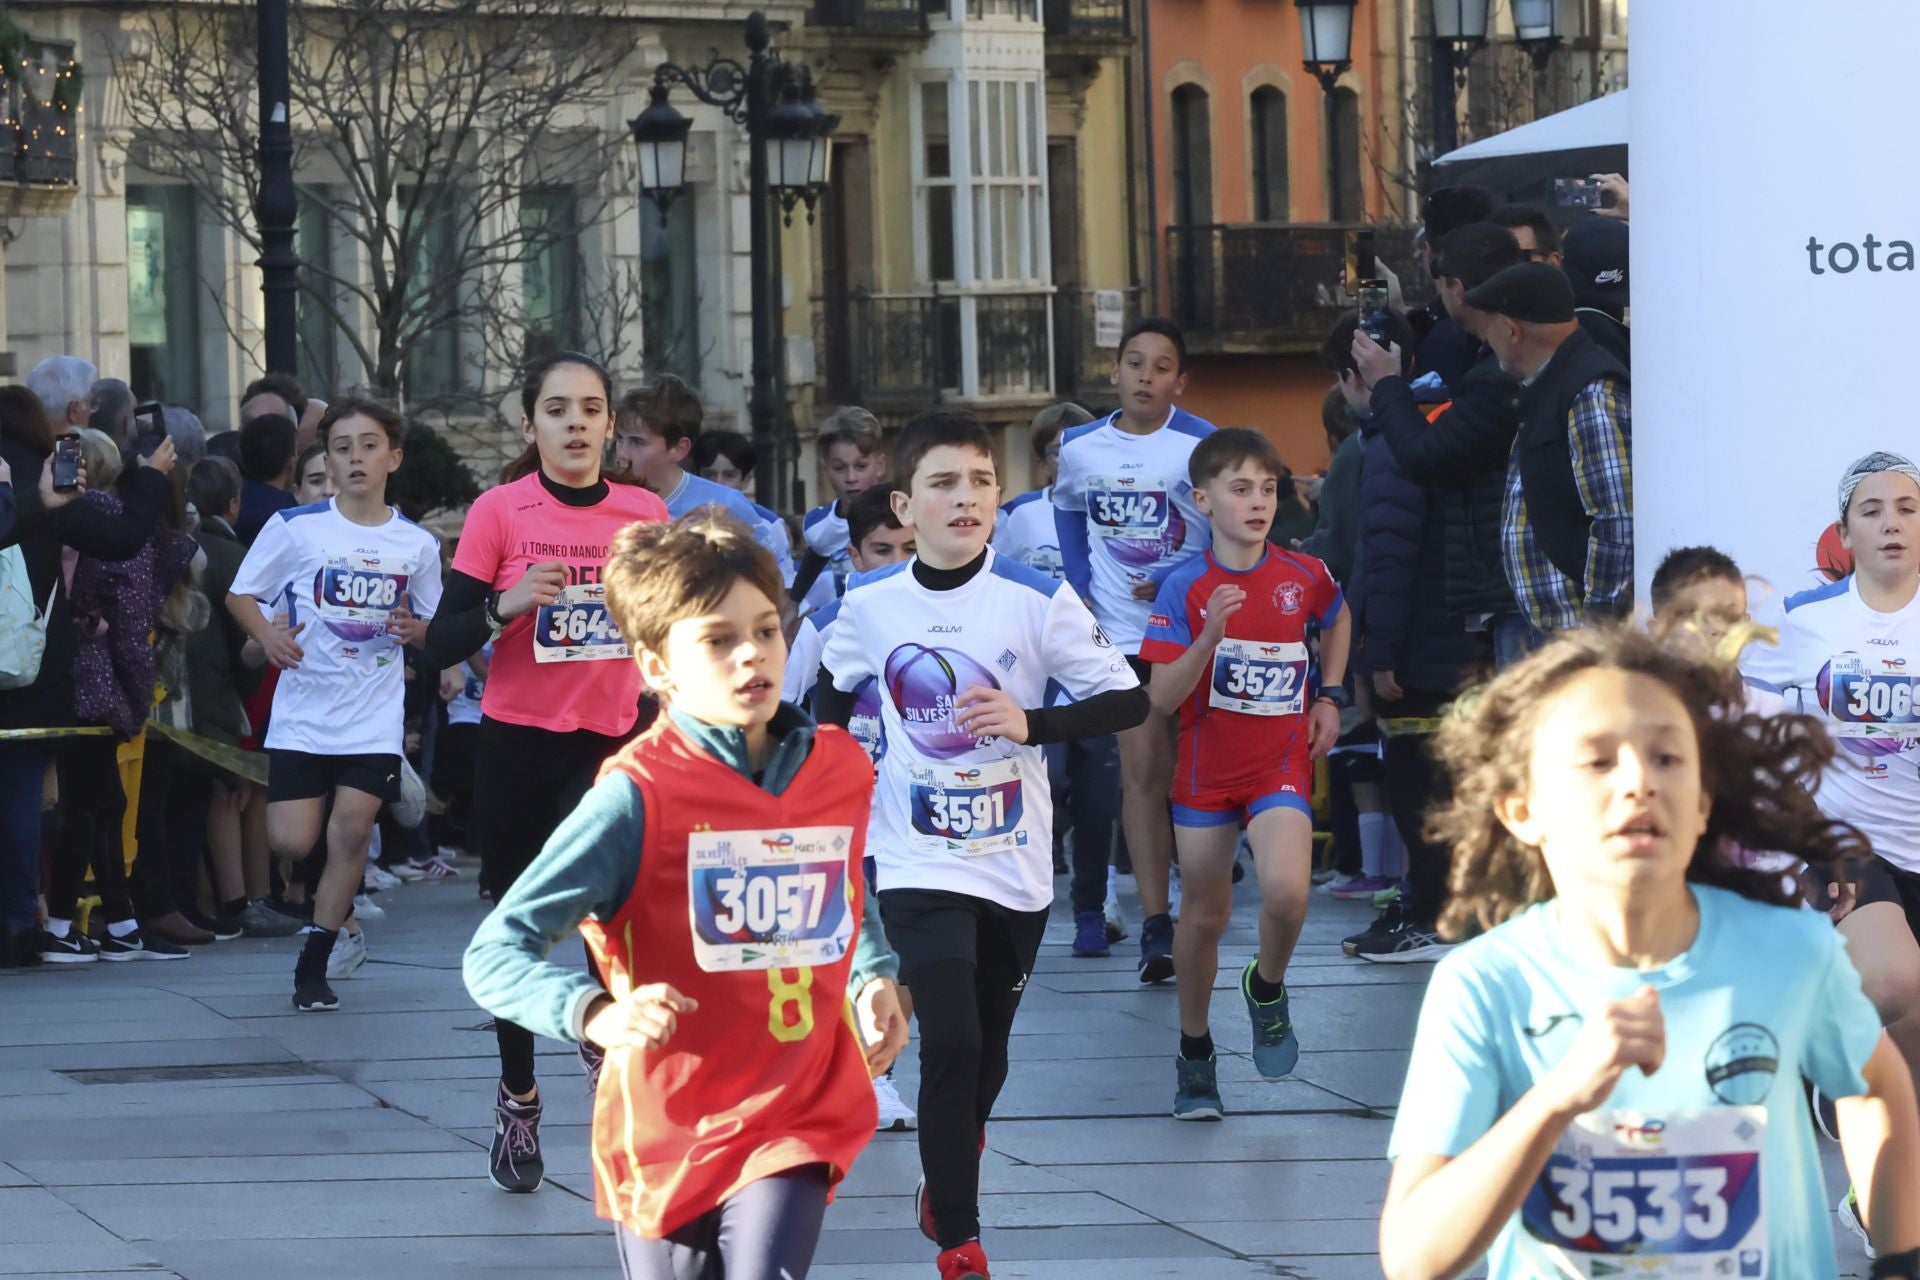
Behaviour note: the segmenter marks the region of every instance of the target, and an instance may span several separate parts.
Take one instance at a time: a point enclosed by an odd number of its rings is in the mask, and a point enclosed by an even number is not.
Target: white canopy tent
[[[1487,188],[1499,198],[1547,205],[1554,177],[1578,177],[1597,172],[1626,172],[1629,123],[1629,91],[1624,89],[1451,151],[1434,162],[1436,185],[1479,185]]]

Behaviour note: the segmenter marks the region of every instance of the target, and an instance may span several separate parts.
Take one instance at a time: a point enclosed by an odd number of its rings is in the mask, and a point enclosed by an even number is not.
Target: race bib
[[[1660,1114],[1602,1110],[1579,1117],[1562,1138],[1521,1208],[1525,1254],[1551,1274],[1569,1277],[1624,1275],[1659,1280],[1715,1277],[1759,1278],[1768,1276],[1767,1231],[1760,1165],[1766,1122],[1765,1107],[1755,1106]]]
[[[321,571],[317,596],[317,612],[322,619],[344,622],[388,622],[393,609],[407,605],[409,576],[398,564],[390,568],[388,562],[378,557],[354,555],[329,559]]]
[[[1222,640],[1215,650],[1211,683],[1210,703],[1214,707],[1259,716],[1298,715],[1304,710],[1308,668],[1308,651],[1303,643],[1272,644],[1230,638]]]
[[[688,839],[688,873],[690,920],[696,962],[704,972],[800,968],[835,963],[851,946],[854,923],[848,896],[847,863],[853,832],[849,827],[807,827],[781,831],[694,832]]]
[[[1156,540],[1165,533],[1169,520],[1170,496],[1164,487],[1150,487],[1152,483],[1125,476],[1090,476],[1087,481],[1087,495],[1090,529],[1094,536],[1134,540]]]
[[[1916,707],[1915,677],[1906,673],[1906,659],[1898,657],[1865,657],[1845,653],[1831,659],[1828,710],[1830,728],[1838,738],[1901,739],[1920,737],[1920,707]]]
[[[604,584],[574,584],[564,589],[554,603],[540,606],[536,614],[533,636],[536,663],[631,659],[632,653],[606,606]]]
[[[913,766],[909,772],[910,844],[918,851],[975,857],[1022,848],[1028,843],[1023,821],[1022,777],[1019,762],[1011,759],[971,765]]]

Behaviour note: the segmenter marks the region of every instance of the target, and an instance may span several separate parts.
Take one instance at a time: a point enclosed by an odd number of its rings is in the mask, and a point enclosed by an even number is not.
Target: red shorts
[[[1243,824],[1270,808],[1292,808],[1312,817],[1312,760],[1305,757],[1276,764],[1271,771],[1252,779],[1220,787],[1205,787],[1188,792],[1181,787],[1178,777],[1172,797],[1172,822],[1177,826],[1193,828]]]

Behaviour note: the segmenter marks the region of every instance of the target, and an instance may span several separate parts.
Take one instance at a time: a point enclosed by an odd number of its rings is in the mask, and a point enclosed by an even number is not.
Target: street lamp
[[[1561,42],[1557,0],[1511,0],[1517,42],[1529,53],[1536,75],[1544,76],[1553,52]]]
[[[1457,95],[1464,82],[1468,61],[1474,51],[1486,45],[1490,0],[1431,0],[1433,58],[1432,81],[1434,148],[1436,156],[1444,154],[1458,147]]]
[[[1341,189],[1339,119],[1335,97],[1338,80],[1351,66],[1352,33],[1357,0],[1296,0],[1301,25],[1304,66],[1320,82],[1325,98],[1327,171],[1330,210],[1337,203]]]
[[[630,123],[640,155],[640,191],[664,214],[685,188],[686,145],[691,123],[668,99],[673,85],[684,86],[697,100],[716,108],[747,131],[749,150],[752,347],[750,412],[757,455],[756,486],[760,499],[776,506],[795,505],[795,494],[781,492],[783,478],[791,478],[798,455],[789,431],[780,431],[785,396],[778,295],[780,243],[773,224],[776,203],[790,226],[793,207],[804,201],[810,219],[828,181],[830,139],[839,119],[818,108],[809,69],[786,64],[771,47],[771,30],[763,12],[753,11],[745,21],[746,64],[717,54],[704,65],[684,68],[667,62],[656,70],[648,107]]]

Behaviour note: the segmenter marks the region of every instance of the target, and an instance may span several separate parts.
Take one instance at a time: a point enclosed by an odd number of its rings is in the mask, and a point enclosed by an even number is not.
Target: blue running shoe
[[[1174,976],[1174,960],[1172,951],[1174,924],[1171,915],[1162,914],[1144,918],[1141,933],[1141,956],[1138,967],[1139,980],[1143,984],[1153,984],[1165,982]]]
[[[1071,953],[1076,957],[1085,958],[1107,957],[1111,955],[1104,914],[1101,910],[1075,912],[1075,937]]]
[[[1291,1073],[1296,1067],[1300,1052],[1299,1043],[1290,1019],[1288,997],[1284,990],[1277,1000],[1264,1004],[1256,1002],[1249,984],[1258,961],[1250,961],[1243,973],[1240,986],[1252,1024],[1253,1056],[1256,1067],[1265,1079],[1279,1079]]]
[[[1176,1056],[1176,1092],[1172,1114],[1175,1119],[1186,1121],[1217,1121],[1223,1118],[1224,1111],[1217,1084],[1216,1059],[1211,1056],[1204,1060],[1192,1060]]]

